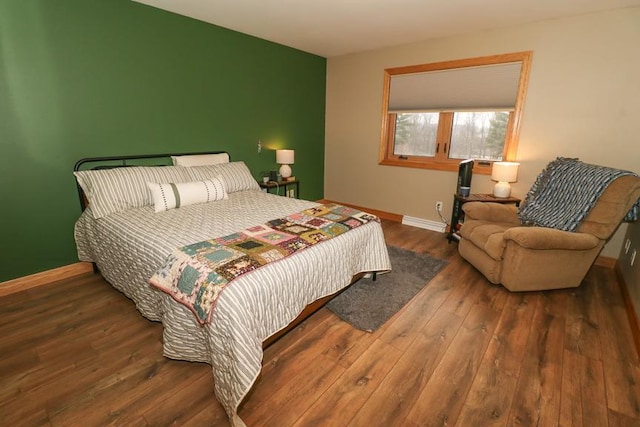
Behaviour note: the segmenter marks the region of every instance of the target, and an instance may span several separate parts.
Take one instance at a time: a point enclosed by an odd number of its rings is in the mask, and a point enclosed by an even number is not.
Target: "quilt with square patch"
[[[268,264],[285,258],[305,249],[337,236],[371,221],[380,221],[375,215],[340,205],[331,203],[318,206],[228,235],[181,247],[173,251],[164,264],[150,279],[151,285],[172,296],[175,300],[189,308],[195,315],[199,324],[203,325],[209,322],[216,303],[221,293],[234,279]]]

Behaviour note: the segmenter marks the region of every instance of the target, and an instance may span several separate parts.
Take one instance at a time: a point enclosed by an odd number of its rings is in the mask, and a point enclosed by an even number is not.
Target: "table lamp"
[[[279,170],[281,176],[284,179],[291,177],[292,173],[291,167],[289,165],[294,163],[294,150],[282,149],[284,150],[276,150],[276,163],[280,164],[281,166]]]
[[[517,182],[517,176],[519,163],[515,162],[494,162],[492,168],[491,179],[498,182],[494,185],[493,194],[494,196],[500,198],[507,198],[510,196],[511,192],[510,182]]]

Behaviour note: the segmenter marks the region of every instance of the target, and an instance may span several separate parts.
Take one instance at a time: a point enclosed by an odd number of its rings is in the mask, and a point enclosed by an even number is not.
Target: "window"
[[[385,70],[384,78],[382,132],[380,151],[380,164],[447,170],[456,170],[461,159],[473,158],[478,161],[481,174],[483,165],[489,174],[491,161],[514,160],[517,147],[517,141],[532,52],[522,52],[509,54],[389,69]]]

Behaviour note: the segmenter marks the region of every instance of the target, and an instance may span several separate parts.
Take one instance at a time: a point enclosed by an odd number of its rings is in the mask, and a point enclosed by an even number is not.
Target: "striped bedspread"
[[[224,236],[188,245],[175,249],[160,270],[154,274],[150,280],[151,285],[170,295],[193,312],[200,324],[210,323],[212,312],[222,292],[237,278],[272,262],[278,261],[372,221],[379,221],[377,217],[362,211],[331,203],[311,208]]]
[[[149,206],[127,210],[95,220],[89,211],[85,212],[76,224],[75,234],[80,260],[96,262],[102,274],[112,285],[134,301],[138,310],[148,319],[163,322],[163,355],[175,359],[210,363],[215,381],[215,395],[227,412],[233,426],[244,426],[237,413],[238,406],[251,388],[262,368],[263,341],[289,324],[311,302],[341,290],[350,283],[354,275],[361,272],[387,270],[391,268],[381,225],[378,221],[370,221],[345,233],[275,262],[270,263],[238,278],[222,292],[212,313],[210,323],[200,325],[191,311],[167,294],[150,285],[149,280],[162,266],[174,249],[219,236],[223,236],[318,206],[318,203],[266,194],[258,190],[231,192],[228,200],[199,204],[157,213]]]

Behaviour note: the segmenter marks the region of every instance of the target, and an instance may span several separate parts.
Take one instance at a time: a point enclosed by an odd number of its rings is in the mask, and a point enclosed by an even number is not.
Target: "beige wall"
[[[443,200],[446,217],[450,215],[452,194],[456,186],[457,173],[378,165],[381,119],[382,77],[385,68],[519,51],[533,50],[533,59],[517,155],[521,164],[518,183],[513,184],[513,195],[524,196],[542,168],[557,156],[578,157],[583,161],[640,172],[640,8],[631,8],[519,26],[328,59],[326,121],[325,198],[439,222],[434,206],[436,201]],[[490,192],[494,183],[486,176],[475,174],[472,183],[472,193]],[[624,231],[624,225],[605,248],[603,255],[617,258]]]

